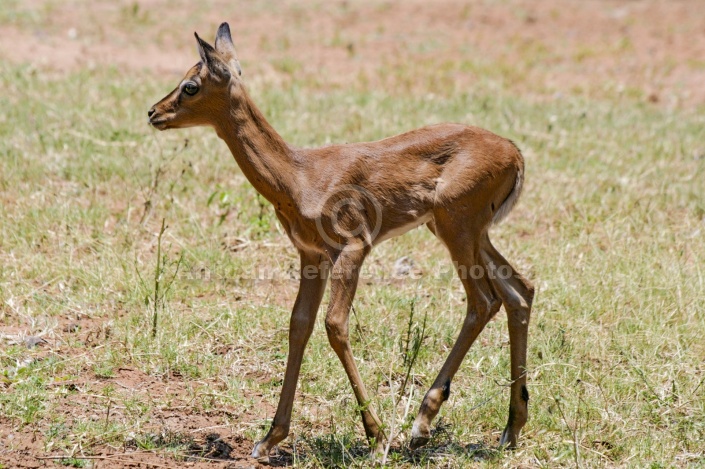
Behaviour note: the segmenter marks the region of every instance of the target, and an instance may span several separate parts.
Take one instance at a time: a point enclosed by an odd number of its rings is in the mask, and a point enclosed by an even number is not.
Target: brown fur
[[[489,242],[488,227],[508,213],[521,192],[524,166],[522,155],[512,142],[483,129],[457,124],[443,124],[425,127],[379,141],[306,149],[290,147],[272,128],[250,98],[241,82],[239,66],[226,23],[219,28],[215,49],[197,37],[202,61],[188,72],[181,85],[152,108],[149,121],[160,130],[201,125],[212,126],[229,147],[238,165],[255,189],[274,205],[276,214],[301,257],[301,269],[312,268],[303,276],[291,320],[289,358],[279,406],[270,432],[253,450],[254,457],[266,458],[270,449],[288,434],[295,389],[304,348],[311,333],[327,279],[331,277],[331,300],[326,318],[326,329],[332,346],[348,374],[361,410],[366,435],[380,447],[385,438],[378,418],[368,406],[369,399],[354,362],[348,338],[348,317],[361,265],[371,247],[423,223],[448,247],[452,258],[463,269],[478,265],[489,271],[505,265],[512,273],[508,280],[462,278],[468,297],[468,312],[459,339],[433,385],[425,397],[412,432],[411,447],[416,447],[428,441],[431,421],[448,395],[450,382],[471,343],[503,303],[509,316],[512,364],[512,387],[509,421],[501,442],[515,446],[520,429],[526,421],[525,378],[527,329],[534,288],[504,260]],[[193,97],[182,91],[185,82],[197,83],[199,90]]]

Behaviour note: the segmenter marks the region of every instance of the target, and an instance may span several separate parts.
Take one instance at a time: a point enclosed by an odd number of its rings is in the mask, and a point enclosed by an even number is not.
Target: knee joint
[[[348,334],[347,328],[347,324],[343,321],[336,318],[327,317],[325,321],[325,326],[328,338],[332,342],[339,342],[345,340]]]
[[[290,321],[290,327],[294,329],[302,329],[307,330],[313,327],[314,321],[308,314],[292,314]]]
[[[483,323],[489,321],[499,310],[502,304],[500,300],[493,296],[483,297],[478,298],[473,302],[468,304],[469,308],[469,311],[474,311],[476,317],[472,320],[478,320]]]

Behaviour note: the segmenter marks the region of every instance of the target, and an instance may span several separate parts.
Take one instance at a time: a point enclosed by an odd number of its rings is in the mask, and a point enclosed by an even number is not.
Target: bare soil
[[[390,85],[380,73],[381,67],[407,66],[411,63],[438,68],[470,58],[482,60],[489,67],[507,71],[504,84],[520,92],[555,98],[566,92],[600,96],[610,93],[638,92],[646,100],[674,107],[690,107],[705,104],[705,11],[699,1],[659,1],[595,0],[567,3],[563,0],[513,0],[505,2],[448,0],[375,1],[293,2],[230,2],[219,0],[199,3],[198,9],[190,2],[158,0],[99,2],[76,0],[58,3],[33,0],[22,2],[17,20],[0,23],[0,58],[62,72],[107,65],[131,71],[139,70],[180,75],[197,60],[191,31],[196,30],[209,41],[220,21],[230,21],[247,77],[274,77],[289,74],[292,63],[297,73],[320,74],[322,83],[345,85],[364,78],[381,86]],[[462,70],[449,77],[459,88],[470,87],[483,71]]]
[[[63,391],[64,397],[53,400],[52,414],[69,422],[78,417],[96,420],[120,419],[125,409],[117,407],[105,416],[105,389],[110,387],[125,395],[167,404],[153,406],[148,424],[140,429],[140,436],[153,435],[161,448],[160,452],[140,450],[128,434],[122,448],[98,443],[91,448],[89,459],[95,468],[146,467],[214,467],[229,468],[262,466],[248,457],[255,443],[234,432],[236,428],[252,423],[262,416],[240,414],[237,409],[225,407],[210,411],[194,411],[191,389],[194,384],[217,391],[221,383],[203,381],[186,383],[179,375],[153,376],[129,367],[121,367],[109,378],[97,376],[93,370],[85,369],[76,380],[47,383],[46,387],[49,392]],[[87,347],[99,347],[111,338],[110,322],[94,318],[61,318],[48,334],[38,338],[42,340],[36,345],[19,326],[4,326],[0,328],[0,338],[6,343],[27,344],[29,359],[40,362],[54,356],[68,361],[76,352],[67,343],[77,340]],[[9,468],[55,467],[66,453],[47,451],[43,435],[49,431],[50,421],[25,426],[0,415],[0,463]],[[163,446],[168,447],[171,441],[186,450],[166,457],[163,453]],[[285,465],[290,459],[285,451],[272,459],[272,466]],[[275,409],[263,401],[261,407],[263,413],[273,415]],[[0,389],[7,384],[0,382]]]

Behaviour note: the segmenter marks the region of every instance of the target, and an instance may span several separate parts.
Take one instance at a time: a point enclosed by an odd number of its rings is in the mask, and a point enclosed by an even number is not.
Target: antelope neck
[[[276,206],[283,203],[292,202],[295,189],[297,169],[295,163],[293,150],[267,121],[241,84],[231,84],[229,107],[222,119],[218,119],[215,126],[218,136],[225,141],[239,166],[248,180],[261,195]]]

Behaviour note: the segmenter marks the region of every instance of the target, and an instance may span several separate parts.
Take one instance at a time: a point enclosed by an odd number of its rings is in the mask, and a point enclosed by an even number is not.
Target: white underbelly
[[[376,245],[384,241],[401,235],[411,230],[429,222],[432,218],[432,213],[429,212],[421,216],[406,224],[399,226],[388,231],[384,233],[380,233],[373,241],[373,245]]]

